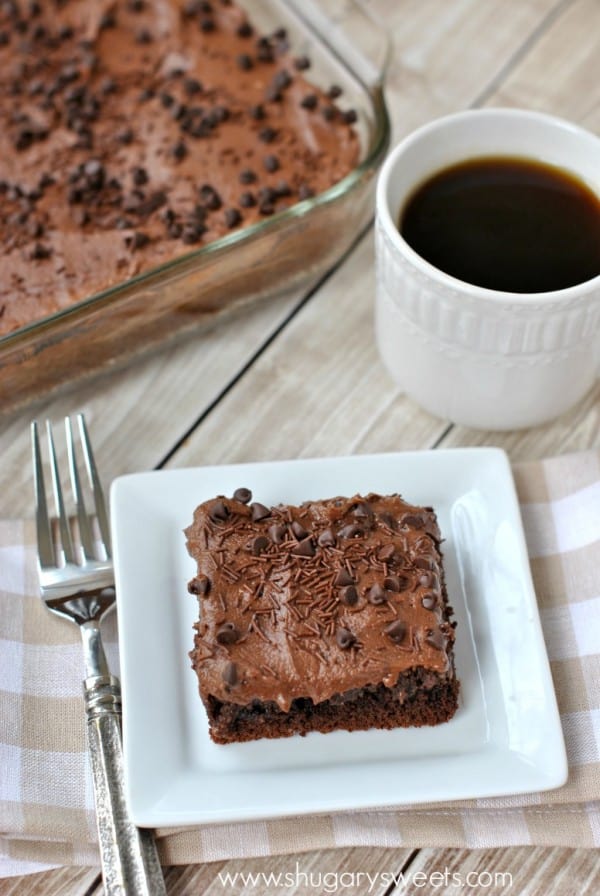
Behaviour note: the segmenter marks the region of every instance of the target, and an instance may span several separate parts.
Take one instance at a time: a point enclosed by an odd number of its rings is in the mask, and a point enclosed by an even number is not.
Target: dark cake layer
[[[274,702],[262,703],[257,700],[246,706],[220,701],[210,696],[205,704],[209,719],[212,739],[218,743],[243,742],[263,738],[277,738],[297,734],[303,736],[312,731],[326,733],[336,730],[359,731],[373,728],[387,729],[436,725],[449,720],[456,712],[460,683],[455,679],[436,678],[435,684],[427,688],[423,687],[422,669],[401,676],[398,687],[391,689],[382,685],[354,690],[351,695],[344,695],[316,704],[309,698],[298,698],[293,701],[288,712],[283,712]],[[411,695],[402,699],[398,697],[402,688]]]

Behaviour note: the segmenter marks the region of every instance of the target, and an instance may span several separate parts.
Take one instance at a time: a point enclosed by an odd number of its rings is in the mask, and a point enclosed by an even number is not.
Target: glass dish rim
[[[299,202],[271,216],[176,257],[84,298],[45,317],[34,320],[0,337],[0,366],[3,350],[18,349],[21,342],[26,344],[33,335],[52,329],[58,322],[72,318],[76,319],[87,311],[110,305],[131,289],[166,278],[198,260],[213,257],[240,243],[250,242],[264,234],[277,231],[293,220],[301,218],[333,202],[350,191],[371,170],[375,170],[389,147],[391,136],[391,122],[383,90],[390,58],[390,41],[381,22],[358,0],[351,0],[352,5],[359,10],[381,33],[384,44],[383,60],[375,82],[370,86],[355,71],[351,72],[371,100],[371,110],[374,115],[373,128],[365,157],[349,174],[323,192]],[[319,39],[332,53],[337,54],[324,38],[318,35]]]

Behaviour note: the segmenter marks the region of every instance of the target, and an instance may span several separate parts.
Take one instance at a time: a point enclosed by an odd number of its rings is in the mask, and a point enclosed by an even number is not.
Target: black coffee
[[[439,269],[463,281],[490,289],[522,293],[544,292],[566,288],[586,281],[600,274],[600,199],[584,183],[561,169],[521,158],[490,157],[470,160],[440,171],[416,189],[401,212],[399,229],[406,242],[423,258]]]

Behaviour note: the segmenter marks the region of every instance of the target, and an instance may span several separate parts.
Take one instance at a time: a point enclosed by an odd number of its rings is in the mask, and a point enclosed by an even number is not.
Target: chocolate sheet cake
[[[345,729],[349,730],[433,725],[449,720],[456,711],[459,687],[454,668],[452,608],[448,605],[440,547],[440,533],[433,509],[409,505],[398,495],[340,497],[293,506],[267,507],[254,501],[248,489],[238,489],[232,499],[222,496],[200,504],[186,533],[189,553],[197,561],[197,573],[188,586],[199,602],[200,614],[190,655],[214,741],[223,743]]]
[[[334,84],[315,88],[306,77],[311,60],[291,52],[285,28],[260,34],[241,8],[228,0],[9,0],[0,4],[0,242],[3,266],[0,276],[0,336],[170,260],[331,187],[357,165],[360,143],[352,125],[356,115]]]

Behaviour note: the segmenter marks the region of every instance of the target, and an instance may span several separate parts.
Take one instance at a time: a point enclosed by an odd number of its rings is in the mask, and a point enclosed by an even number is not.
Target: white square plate
[[[119,478],[112,488],[112,519],[115,553],[124,713],[124,746],[127,795],[138,826],[176,826],[494,796],[550,789],[564,784],[567,774],[565,747],[529,567],[521,520],[510,468],[505,454],[496,448],[464,449],[264,463],[142,473]],[[460,707],[451,722],[432,728],[321,734],[222,746],[213,744],[189,659],[198,604],[185,588],[196,569],[186,550],[183,530],[191,521],[195,505],[218,494],[229,494],[244,485],[264,504],[289,503],[361,492],[400,493],[411,503],[435,506],[443,536],[448,591],[457,617],[456,665],[461,684]]]

